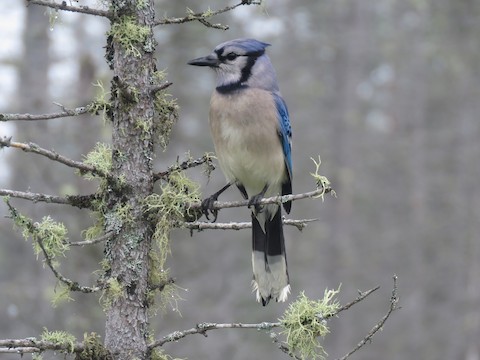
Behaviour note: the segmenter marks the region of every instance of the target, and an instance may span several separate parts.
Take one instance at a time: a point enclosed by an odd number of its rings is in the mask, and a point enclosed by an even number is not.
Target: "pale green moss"
[[[124,289],[120,283],[116,278],[109,278],[107,282],[106,287],[103,292],[99,300],[102,306],[105,311],[109,309],[115,301],[119,299],[124,293]]]
[[[156,134],[157,141],[164,150],[167,148],[169,141],[172,129],[178,118],[178,113],[179,107],[176,99],[171,96],[166,90],[162,90],[155,93],[154,106],[156,115],[154,121],[154,130]],[[155,71],[152,76],[152,84],[160,84],[164,81],[166,74],[164,71]]]
[[[84,347],[83,351],[76,354],[75,360],[102,360],[110,358],[111,356],[100,341],[100,336],[93,332],[89,334],[85,333],[84,335],[84,339],[83,343]]]
[[[163,349],[156,348],[152,350],[150,357],[151,360],[184,360],[186,359],[174,358],[166,353],[165,354]]]
[[[111,104],[109,100],[110,92],[106,90],[103,84],[100,80],[96,80],[98,81],[92,85],[97,88],[97,93],[95,98],[93,102],[88,105],[88,111],[93,114],[97,115],[101,113],[104,123],[106,123],[107,115],[111,107]]]
[[[71,294],[70,288],[62,283],[59,283],[55,288],[51,302],[53,307],[57,307],[60,303],[74,301],[74,299],[70,296]]]
[[[138,47],[143,48],[148,39],[151,35],[151,27],[139,25],[133,16],[122,16],[119,21],[112,24],[109,34],[116,42],[120,43],[125,50],[127,54],[137,57],[141,57],[141,53]]]
[[[318,157],[318,161],[313,158],[311,158],[315,165],[315,171],[314,173],[310,173],[314,178],[316,182],[317,189],[322,189],[323,191],[317,196],[315,197],[323,199],[321,200],[323,201],[324,199],[324,194],[325,196],[327,189],[331,194],[332,196],[336,196],[335,190],[331,189],[331,183],[328,178],[319,174],[319,170],[321,163],[321,159],[319,155]]]
[[[63,223],[56,222],[48,216],[43,218],[42,222],[34,224],[34,228],[24,227],[23,231],[23,235],[26,239],[30,237],[34,239],[33,245],[35,254],[38,256],[42,252],[42,248],[40,247],[39,240],[41,242],[48,258],[52,260],[61,255],[65,257],[65,253],[69,250],[69,246],[67,242],[67,229]]]
[[[97,143],[94,148],[84,157],[83,163],[86,165],[93,166],[101,172],[107,175],[110,171],[112,166],[112,150],[110,144],[101,143]],[[99,177],[90,173],[88,173],[83,176],[88,180],[96,179]]]
[[[156,225],[153,236],[154,243],[149,254],[149,259],[151,263],[151,271],[149,281],[153,289],[160,284],[165,284],[160,294],[160,304],[156,308],[152,306],[153,312],[157,309],[165,310],[169,303],[174,311],[178,311],[177,302],[182,298],[177,294],[178,287],[172,283],[168,283],[169,275],[169,271],[165,267],[166,260],[170,252],[170,232],[174,223],[183,220],[184,215],[190,212],[186,205],[200,201],[200,194],[199,185],[190,179],[181,171],[174,171],[169,174],[167,181],[162,183],[160,194],[153,194],[148,196],[144,201],[145,211],[156,221]],[[155,294],[155,290],[149,294],[150,304],[153,304],[153,299]]]
[[[49,331],[45,327],[40,339],[44,341],[51,342],[68,348],[68,352],[73,353],[75,345],[76,339],[73,335],[68,333],[64,331]]]
[[[298,352],[301,359],[324,359],[327,354],[321,345],[318,338],[322,338],[330,332],[327,323],[327,319],[335,315],[340,307],[339,301],[335,298],[340,290],[329,290],[325,290],[323,299],[315,301],[308,299],[303,292],[299,296],[296,301],[290,304],[283,316],[280,320],[281,326],[284,330],[281,333],[286,336],[286,344],[292,353]]]

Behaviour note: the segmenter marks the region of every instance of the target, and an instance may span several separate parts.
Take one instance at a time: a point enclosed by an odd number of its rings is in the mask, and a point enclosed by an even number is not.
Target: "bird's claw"
[[[218,214],[218,209],[214,209],[214,202],[217,201],[217,196],[210,196],[202,201],[201,206],[202,212],[209,221],[210,219],[209,215],[213,215],[213,219],[211,223],[216,222]]]
[[[256,195],[251,197],[248,203],[248,208],[250,208],[254,205],[255,213],[257,213],[257,214],[262,212],[263,210],[262,206],[258,203],[263,199],[263,194],[258,194]]]

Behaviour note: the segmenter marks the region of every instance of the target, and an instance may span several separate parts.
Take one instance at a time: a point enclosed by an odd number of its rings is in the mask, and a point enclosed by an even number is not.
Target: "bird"
[[[285,302],[291,290],[289,281],[282,218],[282,210],[280,204],[269,204],[260,206],[258,202],[265,197],[292,194],[292,131],[287,106],[280,92],[275,70],[265,50],[270,44],[254,39],[243,38],[227,41],[216,46],[211,54],[191,60],[188,65],[208,67],[216,72],[216,85],[210,99],[209,124],[216,154],[220,166],[227,180],[227,184],[211,196],[203,201],[202,205],[208,219],[208,209],[216,217],[217,213],[212,208],[219,195],[232,185],[236,185],[251,209],[252,227],[252,258],[253,276],[252,285],[257,301],[266,306],[272,298],[278,302]],[[291,201],[282,203],[286,212],[290,213]]]

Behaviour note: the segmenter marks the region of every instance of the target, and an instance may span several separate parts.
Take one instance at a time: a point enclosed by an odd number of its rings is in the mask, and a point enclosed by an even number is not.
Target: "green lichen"
[[[81,352],[77,353],[74,360],[103,360],[112,358],[101,342],[98,334],[92,332],[89,334],[85,333],[83,342],[84,348]]]
[[[182,298],[177,294],[178,287],[169,281],[169,271],[165,268],[165,264],[170,251],[170,232],[174,224],[182,220],[190,211],[186,205],[200,201],[200,194],[199,185],[187,177],[183,171],[173,171],[169,175],[167,180],[162,183],[160,194],[151,194],[144,201],[145,212],[157,223],[153,235],[153,246],[149,254],[149,258],[151,265],[151,269],[149,281],[152,288],[157,289],[159,285],[163,284],[160,294],[161,298],[158,307],[152,307],[153,311],[160,309],[164,311],[169,303],[174,311],[178,311],[177,302]],[[153,299],[155,294],[155,290],[149,294],[150,304],[153,304]]]
[[[152,350],[150,357],[151,360],[184,360],[186,359],[174,358],[167,354],[165,354],[163,349],[156,348]]]
[[[73,353],[75,346],[76,339],[73,335],[68,333],[64,331],[49,331],[45,327],[41,337],[42,341],[51,342],[57,344],[63,347],[66,347],[68,352]]]
[[[301,359],[324,359],[327,354],[321,345],[318,338],[323,338],[329,333],[329,329],[327,325],[327,319],[336,315],[340,305],[336,297],[340,289],[331,290],[325,289],[324,298],[316,301],[311,300],[302,292],[295,302],[291,303],[289,307],[280,320],[281,326],[283,329],[282,334],[286,336],[286,343],[292,354],[298,352]]]
[[[69,295],[71,295],[71,291],[69,287],[61,283],[59,283],[55,288],[53,296],[51,301],[52,305],[53,308],[57,307],[60,303],[73,301],[73,298]]]
[[[198,184],[187,177],[183,171],[174,171],[168,176],[168,180],[162,183],[160,194],[153,194],[148,196],[145,200],[145,210],[156,217],[157,222],[153,237],[157,246],[161,253],[159,259],[162,270],[167,257],[170,252],[169,243],[170,231],[174,223],[183,219],[185,214],[191,214],[190,209],[186,207],[188,204],[200,201],[200,189]]]
[[[22,233],[25,239],[32,237],[34,241],[33,245],[35,254],[38,256],[42,251],[41,243],[48,258],[52,260],[61,255],[64,256],[69,249],[69,245],[67,242],[67,229],[63,223],[56,222],[47,215],[40,223],[35,223],[33,228],[29,227],[24,227]]]
[[[313,176],[316,182],[317,189],[322,189],[322,191],[318,196],[317,194],[316,198],[321,198],[323,202],[324,200],[324,195],[328,192],[330,192],[332,196],[336,197],[336,193],[335,192],[331,187],[331,183],[328,178],[319,174],[320,167],[321,163],[321,159],[319,155],[318,157],[318,161],[313,158],[311,158],[315,165],[315,172],[309,175]]]
[[[105,311],[111,308],[112,304],[122,296],[124,292],[124,289],[117,278],[109,278],[106,283],[106,287],[103,292],[99,300],[102,306]]]
[[[67,241],[67,229],[63,223],[55,222],[48,216],[44,217],[42,221],[38,223],[34,223],[31,219],[18,212],[18,210],[11,205],[8,197],[4,197],[4,200],[8,207],[15,226],[19,227],[22,231],[22,235],[26,240],[32,237],[34,253],[38,256],[43,251],[53,267],[57,267],[58,263],[54,259],[61,255],[65,257],[65,253],[69,250],[69,245]]]
[[[174,98],[164,89],[155,93],[154,102],[155,115],[154,122],[154,129],[157,141],[165,151],[169,142],[172,129],[178,119],[178,112],[179,108],[176,99]],[[165,71],[155,71],[152,76],[152,85],[161,84],[164,80],[166,76]]]
[[[87,106],[89,112],[95,115],[99,115],[101,112],[104,123],[106,123],[107,117],[109,113],[111,108],[111,104],[108,99],[110,96],[110,92],[106,90],[103,84],[100,80],[96,80],[98,81],[92,85],[97,88],[97,93],[95,98],[93,102]]]
[[[142,57],[139,48],[143,48],[152,33],[150,27],[139,25],[135,18],[132,16],[122,16],[118,22],[113,23],[109,32],[108,35],[113,37],[113,41],[120,43],[128,55],[132,55],[136,57]]]
[[[97,143],[94,148],[84,157],[83,163],[86,165],[92,166],[94,167],[104,174],[108,174],[110,172],[112,165],[112,150],[110,144],[101,143]],[[83,176],[88,180],[98,179],[98,176],[90,173],[87,173]]]

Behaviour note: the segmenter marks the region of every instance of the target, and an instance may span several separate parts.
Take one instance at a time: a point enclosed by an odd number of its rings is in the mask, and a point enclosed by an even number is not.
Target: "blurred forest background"
[[[294,202],[291,218],[320,218],[302,231],[286,228],[287,250],[294,299],[303,289],[310,298],[322,298],[325,287],[336,288],[342,283],[340,298],[342,304],[356,297],[358,291],[382,285],[377,293],[331,322],[332,332],[324,342],[331,359],[343,355],[355,345],[387,311],[393,274],[399,275],[400,310],[394,313],[381,333],[351,359],[439,359],[480,360],[480,48],[480,0],[329,0],[266,1],[262,7],[241,7],[212,21],[230,25],[230,31],[209,29],[197,22],[156,28],[158,66],[174,84],[170,89],[182,109],[167,152],[158,151],[156,170],[161,171],[188,151],[194,158],[214,149],[207,128],[209,97],[215,81],[211,71],[186,66],[187,60],[207,54],[220,42],[239,37],[253,37],[273,44],[267,51],[276,67],[281,89],[289,107],[293,127],[294,193],[304,192],[314,189],[312,157],[322,156],[321,174],[329,177],[339,197]],[[100,90],[92,85],[100,79],[108,90],[110,73],[103,57],[108,20],[84,15],[61,12],[53,25],[48,10],[35,6],[26,7],[23,0],[0,1],[0,112],[37,113],[57,112],[54,101],[71,108],[87,104]],[[274,303],[262,309],[251,294],[250,231],[205,231],[191,235],[185,229],[173,232],[170,266],[185,301],[151,319],[157,337],[204,322],[256,322],[276,320],[288,305]],[[12,228],[5,206],[0,206],[0,338],[23,338],[40,334],[43,328],[70,331],[81,339],[84,332],[95,331],[103,335],[104,316],[97,296],[73,293],[74,301],[51,307],[55,278],[32,253],[31,244]],[[32,142],[79,160],[98,142],[109,142],[110,130],[100,117],[85,116],[47,121],[0,123],[0,136],[12,136],[15,141]],[[70,169],[31,154],[7,149],[0,152],[0,188],[56,194],[89,194],[97,185],[76,177]],[[193,336],[164,347],[173,356],[195,359],[287,359],[272,343],[268,335],[252,330],[211,331],[208,338]],[[12,203],[36,221],[48,214],[67,224],[71,240],[81,240],[81,231],[93,222],[86,211],[13,199]],[[71,250],[60,269],[68,276],[84,283],[94,283],[103,245]],[[187,6],[195,11],[226,6],[223,0],[158,0],[157,16],[184,16]],[[209,182],[198,168],[188,173],[200,183],[205,195],[210,195],[225,181],[220,171],[215,171]],[[248,209],[222,210],[220,222],[249,220]],[[240,199],[240,194],[232,190],[220,200]],[[95,6],[99,3],[80,0],[79,4]]]

